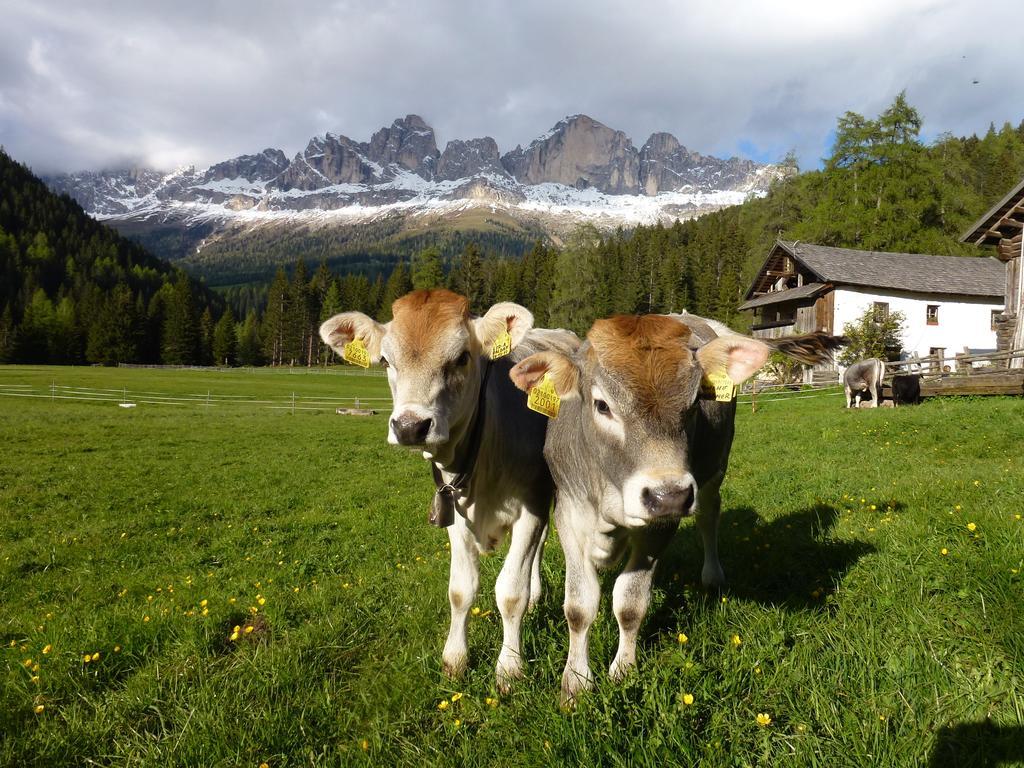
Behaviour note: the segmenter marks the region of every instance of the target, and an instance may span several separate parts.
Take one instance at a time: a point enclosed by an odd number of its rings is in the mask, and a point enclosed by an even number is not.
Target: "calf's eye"
[[[470,354],[468,350],[464,350],[458,357],[455,361],[455,366],[460,367],[464,366],[469,363],[470,358]]]
[[[598,399],[595,399],[594,404],[595,409],[600,415],[611,417],[611,411],[606,401]]]

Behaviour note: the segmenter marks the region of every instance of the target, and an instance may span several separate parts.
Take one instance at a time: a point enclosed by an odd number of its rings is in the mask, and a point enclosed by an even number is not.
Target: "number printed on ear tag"
[[[734,383],[728,375],[724,373],[708,373],[704,375],[701,384],[701,393],[709,398],[713,396],[717,402],[729,402],[736,397],[739,388]]]
[[[506,356],[511,352],[512,346],[511,336],[506,329],[498,336],[493,345],[490,355],[491,359],[494,360]]]
[[[344,345],[342,356],[344,360],[352,364],[365,368],[370,367],[370,359],[368,351],[361,339],[356,338]]]
[[[530,389],[528,397],[528,408],[553,419],[558,417],[560,405],[560,398],[549,376],[546,372],[541,382],[537,385]]]

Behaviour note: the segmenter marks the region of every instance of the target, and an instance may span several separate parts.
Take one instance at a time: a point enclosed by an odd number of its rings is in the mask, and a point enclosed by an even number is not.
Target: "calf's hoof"
[[[589,668],[582,674],[572,670],[566,669],[563,674],[561,689],[561,704],[562,708],[567,710],[573,708],[579,695],[583,692],[592,689],[592,678]]]
[[[468,655],[464,652],[460,654],[450,653],[445,653],[442,659],[442,668],[443,672],[448,678],[453,679],[461,678],[466,669],[468,661]]]
[[[636,664],[635,660],[620,660],[618,655],[613,661],[610,667],[609,672],[610,679],[616,683],[620,682],[631,672],[636,668]]]
[[[707,564],[703,567],[702,574],[702,583],[705,588],[712,589],[720,589],[724,587],[726,582],[723,568],[718,564],[711,565]]]
[[[502,694],[507,694],[511,689],[513,681],[524,677],[524,669],[520,656],[511,652],[507,655],[503,654],[499,656],[496,668],[496,675],[497,687]]]

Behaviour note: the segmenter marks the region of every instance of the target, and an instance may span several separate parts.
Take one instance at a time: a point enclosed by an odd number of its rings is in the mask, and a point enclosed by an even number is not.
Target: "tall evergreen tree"
[[[198,321],[191,283],[183,273],[179,275],[167,297],[162,338],[162,359],[165,364],[174,365],[196,365],[199,346],[199,334]]]
[[[453,290],[469,299],[471,308],[475,313],[483,310],[481,303],[484,285],[482,266],[482,257],[479,249],[473,241],[465,246],[457,265],[450,275],[451,285]]]
[[[391,319],[391,306],[394,301],[412,290],[411,278],[403,260],[399,260],[384,286],[377,318],[383,323]]]
[[[213,364],[220,366],[230,366],[236,363],[236,339],[235,318],[229,306],[223,314],[214,329],[212,343]]]
[[[444,274],[440,251],[435,247],[430,247],[421,251],[414,260],[411,279],[413,289],[430,289],[444,286]]]
[[[289,305],[289,286],[287,277],[283,268],[279,268],[269,289],[267,307],[262,321],[263,354],[268,363],[273,366],[281,365],[284,361]]]

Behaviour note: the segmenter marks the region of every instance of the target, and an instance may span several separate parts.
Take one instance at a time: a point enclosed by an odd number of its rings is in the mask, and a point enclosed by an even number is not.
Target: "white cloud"
[[[178,2],[94,4],[0,0],[0,142],[16,157],[43,171],[140,163],[162,167],[209,163],[273,145],[292,155],[313,135],[330,130],[362,140],[398,116],[418,112],[436,129],[441,148],[448,139],[492,135],[504,152],[544,131],[565,114],[583,112],[624,131],[640,146],[652,131],[669,130],[691,149],[723,155],[736,154],[742,144],[774,157],[795,146],[807,167],[823,155],[836,117],[848,109],[874,116],[903,88],[924,117],[926,134],[983,132],[990,121],[1021,121],[1024,93],[1015,47],[992,40],[991,19],[1013,18],[1016,5],[1004,0],[968,4],[941,0],[866,0],[860,4],[738,1],[634,2],[523,0],[519,2],[434,0],[412,3],[354,0],[329,5]]]

